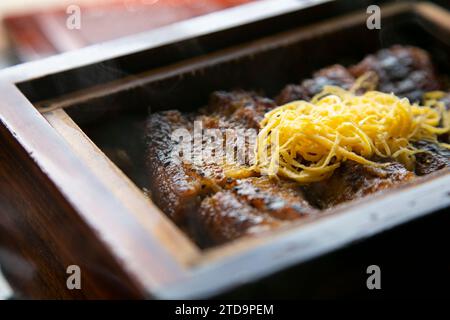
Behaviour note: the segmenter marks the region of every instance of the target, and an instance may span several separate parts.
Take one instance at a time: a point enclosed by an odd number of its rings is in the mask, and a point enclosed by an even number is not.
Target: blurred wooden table
[[[153,29],[176,22],[250,2],[255,0],[125,0],[104,0],[87,3],[87,1],[72,1],[68,3],[58,4],[58,9],[46,10],[33,10],[28,13],[23,13],[7,16],[4,20],[5,29],[21,61],[33,60],[59,53],[76,49],[93,44]],[[66,22],[72,13],[66,11],[68,4],[80,4],[80,29],[68,29]],[[50,4],[54,0],[45,0]]]

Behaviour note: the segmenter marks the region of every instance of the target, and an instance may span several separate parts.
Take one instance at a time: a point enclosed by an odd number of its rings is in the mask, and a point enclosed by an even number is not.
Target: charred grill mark
[[[208,105],[203,112],[210,114],[217,115],[222,118],[223,126],[250,128],[259,129],[259,124],[265,114],[276,106],[273,100],[259,96],[255,92],[237,91],[228,92],[222,91],[217,91],[212,94]]]
[[[414,174],[406,169],[401,163],[392,163],[386,167],[377,168],[365,165],[362,165],[352,161],[347,161],[340,166],[331,177],[325,180],[311,184],[305,187],[305,193],[309,201],[321,209],[327,209],[339,204],[359,198],[394,186],[400,183],[409,181],[414,178]]]
[[[429,174],[436,171],[440,170],[446,167],[450,167],[450,150],[439,147],[437,144],[423,141],[415,143],[416,147],[422,150],[426,151],[415,154],[416,160],[415,173],[420,176]]]
[[[284,220],[294,220],[309,215],[317,213],[317,210],[310,205],[304,198],[303,192],[299,186],[294,183],[286,181],[274,181],[265,176],[236,180],[231,189],[236,196],[260,211],[264,212],[269,215],[277,219]]]
[[[349,90],[354,83],[355,79],[346,68],[340,65],[334,65],[329,67],[322,69],[315,73],[311,79],[304,80],[300,85],[292,84],[285,87],[278,96],[276,100],[278,105],[282,105],[295,100],[309,100],[323,89],[323,87],[328,85],[339,86]]]
[[[368,71],[372,71],[376,73],[379,79],[378,90],[383,92],[396,94],[398,96],[407,97],[411,102],[420,101],[425,92],[440,89],[440,84],[437,78],[429,55],[423,50],[414,47],[402,46],[397,45],[390,48],[381,50],[374,54],[368,56],[358,64],[349,68],[350,73],[356,78]]]
[[[450,92],[446,92],[448,93],[438,101],[442,103],[445,106],[446,110],[450,110]],[[444,134],[439,137],[439,140],[445,143],[450,143],[450,133],[445,133],[447,134]]]
[[[217,186],[223,184],[225,179],[222,168],[212,165],[206,165],[201,168],[196,167],[192,164],[183,162],[180,158],[174,157],[172,153],[176,144],[171,138],[172,132],[179,128],[184,128],[191,129],[192,124],[187,118],[177,111],[169,111],[152,115],[148,121],[147,132],[148,137],[147,139],[148,149],[146,162],[149,170],[151,183],[150,186],[151,195],[156,204],[164,210],[176,223],[185,224],[188,217],[198,206],[204,196],[217,190]],[[191,141],[183,141],[183,143],[191,143]]]
[[[204,199],[199,208],[197,219],[197,228],[196,239],[201,238],[200,243],[205,246],[223,243],[240,237],[245,235],[249,235],[276,227],[280,226],[283,222],[261,212],[238,197],[230,191],[220,191],[213,195]]]

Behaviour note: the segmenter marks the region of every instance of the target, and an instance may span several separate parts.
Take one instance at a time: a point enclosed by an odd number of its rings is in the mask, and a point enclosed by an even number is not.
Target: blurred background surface
[[[48,56],[105,41],[150,30],[183,20],[251,2],[256,0],[36,0],[1,0],[0,5],[0,16],[2,23],[0,38],[0,67],[4,67],[15,63],[39,59]]]

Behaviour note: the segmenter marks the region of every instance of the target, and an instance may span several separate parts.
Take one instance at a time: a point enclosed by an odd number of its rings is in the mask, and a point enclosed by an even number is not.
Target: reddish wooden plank
[[[70,29],[65,25],[69,16],[64,7],[49,11],[41,11],[19,15],[10,16],[4,19],[5,27],[21,59],[28,61],[59,53],[76,49],[89,45],[117,38],[150,30],[176,22],[243,4],[257,0],[149,0],[113,0],[108,3],[85,5],[80,8],[81,15],[80,19],[81,29]]]

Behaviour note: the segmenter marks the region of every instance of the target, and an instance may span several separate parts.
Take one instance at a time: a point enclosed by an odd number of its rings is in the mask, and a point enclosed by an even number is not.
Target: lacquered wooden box
[[[263,1],[183,22],[159,30],[8,69],[0,74],[0,127],[2,146],[0,161],[2,176],[0,187],[0,242],[2,246],[0,260],[16,291],[23,296],[35,298],[187,298],[208,297],[263,277],[417,218],[450,207],[450,177],[448,169],[417,180],[410,184],[338,207],[317,218],[307,219],[276,231],[238,240],[212,249],[201,250],[145,196],[145,171],[140,167],[142,147],[139,143],[140,129],[150,106],[152,111],[167,108],[193,109],[202,105],[212,90],[238,88],[263,90],[271,96],[285,84],[305,77],[314,70],[329,64],[352,62],[377,49],[397,43],[418,45],[428,50],[441,70],[449,71],[450,35],[450,12],[429,3],[387,3],[382,5],[382,30],[366,29],[366,3],[316,1],[306,3],[284,1]],[[66,285],[68,265],[79,265],[82,272],[82,290],[69,290]]]

